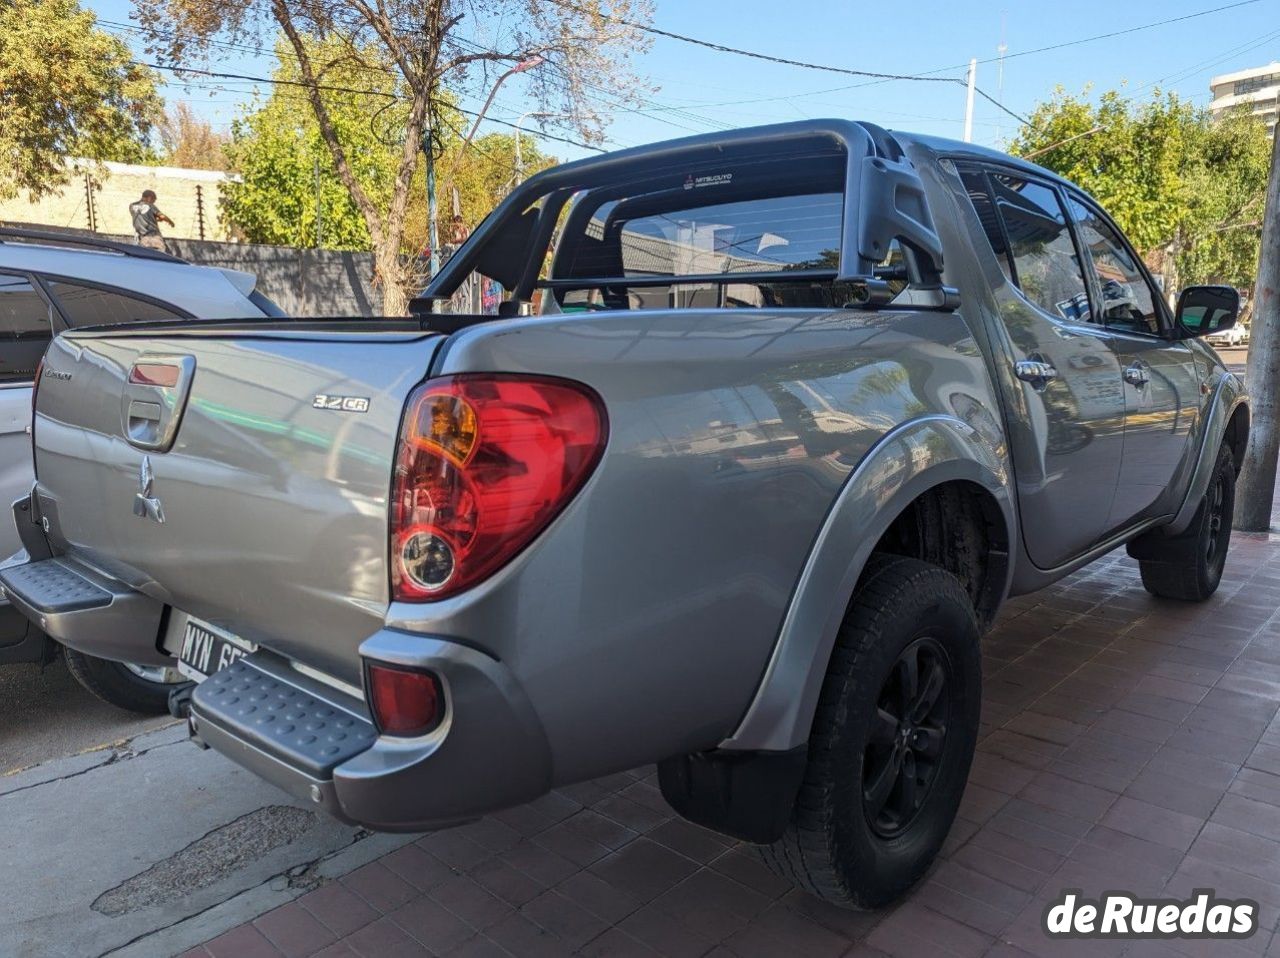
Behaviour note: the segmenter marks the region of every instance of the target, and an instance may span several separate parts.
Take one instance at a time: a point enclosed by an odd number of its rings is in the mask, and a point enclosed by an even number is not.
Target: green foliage
[[[1168,283],[1222,282],[1251,287],[1256,268],[1260,229],[1256,224],[1265,187],[1270,148],[1263,123],[1246,115],[1232,115],[1214,124],[1205,111],[1171,93],[1154,92],[1148,101],[1137,101],[1113,89],[1092,100],[1087,91],[1077,97],[1059,88],[1049,100],[1039,105],[1009,147],[1010,153],[1027,157],[1080,185],[1100,202],[1149,261],[1158,264]]]
[[[0,5],[0,197],[11,197],[22,190],[35,197],[52,191],[68,181],[72,171],[65,162],[68,157],[135,162],[148,158],[148,133],[161,108],[152,72],[132,64],[128,48],[113,36],[95,28],[94,14],[81,10],[75,0],[5,0]]]
[[[319,171],[323,247],[337,249],[369,249],[372,243],[366,222],[334,168],[332,155],[303,89],[276,83],[271,94],[233,124],[231,142],[226,148],[227,162],[240,179],[223,189],[224,218],[249,242],[308,247],[316,246],[317,166]],[[322,85],[369,92],[321,92],[338,140],[362,188],[380,211],[389,208],[402,156],[401,143],[407,104],[380,94],[400,93],[391,74],[356,65],[343,69],[343,51],[336,41],[312,41],[314,60],[329,63]],[[440,242],[447,243],[456,186],[465,225],[473,228],[507,191],[515,172],[514,137],[498,133],[480,137],[462,149],[463,118],[445,98],[436,166]],[[414,253],[428,247],[425,171],[420,162],[412,177],[401,252]],[[527,133],[521,139],[526,176],[550,164]],[[282,43],[277,49],[281,66],[272,74],[275,80],[298,81],[297,62]],[[364,49],[366,61],[374,53]]]
[[[231,141],[225,151],[228,163],[240,178],[225,187],[222,200],[224,217],[250,242],[308,247],[316,246],[317,170],[323,247],[338,249],[369,249],[371,239],[364,219],[334,170],[331,152],[324,140],[304,89],[287,84],[300,82],[298,65],[282,42],[276,47],[281,63],[274,72],[272,93],[233,124]],[[376,93],[395,93],[397,83],[388,73],[360,68],[342,68],[340,50],[323,50],[324,43],[316,40],[317,54],[338,62],[326,72],[324,85],[374,93],[321,92],[340,144],[362,186],[381,207],[388,203],[398,160],[397,151],[372,136],[372,119],[390,103],[382,117],[397,110],[396,102]]]

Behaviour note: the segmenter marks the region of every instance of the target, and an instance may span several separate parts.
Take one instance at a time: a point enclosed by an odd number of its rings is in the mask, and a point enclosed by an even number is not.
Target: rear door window
[[[124,324],[138,322],[184,318],[184,314],[174,308],[161,305],[153,301],[98,287],[55,279],[45,279],[46,284],[71,327]]]
[[[1095,322],[1090,306],[1085,275],[1076,251],[1066,214],[1055,190],[1039,182],[1005,174],[994,174],[990,178],[995,195],[995,205],[1003,225],[1017,285],[1027,299],[1052,316],[1074,322]]]
[[[0,274],[0,384],[32,382],[38,364],[51,340],[53,328],[50,308],[28,277],[14,274]]]

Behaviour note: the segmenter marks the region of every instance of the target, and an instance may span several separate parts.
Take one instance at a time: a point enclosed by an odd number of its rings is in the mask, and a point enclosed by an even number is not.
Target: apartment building
[[[1271,64],[1213,77],[1209,83],[1213,98],[1208,107],[1215,118],[1243,104],[1248,106],[1254,115],[1265,118],[1270,131],[1274,133],[1280,110],[1277,105],[1280,94],[1280,60]]]

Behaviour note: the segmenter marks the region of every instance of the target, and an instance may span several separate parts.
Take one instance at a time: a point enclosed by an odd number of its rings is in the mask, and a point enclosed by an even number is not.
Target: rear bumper
[[[551,761],[545,734],[533,708],[507,666],[488,655],[448,639],[382,629],[359,646],[362,658],[434,671],[445,692],[446,714],[441,726],[422,738],[402,739],[378,735],[364,702],[300,671],[283,657],[263,648],[200,683],[192,694],[189,726],[192,736],[300,799],[344,821],[383,831],[424,831],[464,821],[538,797],[550,789]],[[173,663],[155,645],[164,606],[63,556],[0,569],[0,588],[25,615],[55,638],[88,654],[137,662]]]
[[[550,788],[550,754],[536,715],[504,666],[486,655],[451,641],[383,630],[360,646],[363,657],[434,670],[446,692],[447,716],[439,728],[419,739],[399,739],[376,734],[365,704],[295,670],[288,662],[265,650],[252,654],[198,686],[193,694],[190,721],[194,737],[304,801],[315,804],[341,820],[382,831],[425,831],[454,824],[537,798]]]

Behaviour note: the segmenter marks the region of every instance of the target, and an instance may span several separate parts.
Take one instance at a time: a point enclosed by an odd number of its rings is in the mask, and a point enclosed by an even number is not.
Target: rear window
[[[844,205],[844,158],[842,154],[791,158],[787,163],[760,163],[665,176],[646,183],[581,193],[570,205],[551,272],[553,279],[598,280],[575,289],[557,289],[557,299],[563,309],[623,309],[704,307],[823,306],[841,303],[849,291],[835,288],[832,278],[803,275],[815,271],[835,272],[839,265]],[[742,282],[710,282],[710,277],[742,275]]]
[[[71,327],[125,324],[135,322],[184,318],[186,314],[151,301],[127,295],[121,292],[59,280],[47,280],[48,287]]]

